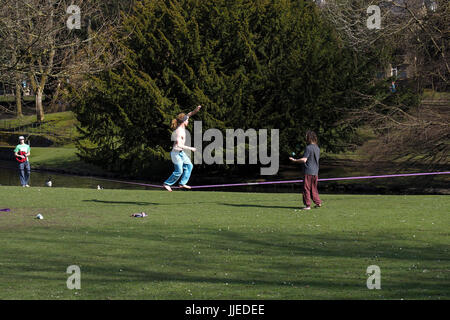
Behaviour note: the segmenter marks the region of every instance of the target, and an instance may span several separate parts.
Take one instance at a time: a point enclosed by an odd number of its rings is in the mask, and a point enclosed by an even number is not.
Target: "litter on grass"
[[[147,217],[148,216],[145,212],[142,212],[138,213],[134,213],[130,216],[132,217],[139,218]]]

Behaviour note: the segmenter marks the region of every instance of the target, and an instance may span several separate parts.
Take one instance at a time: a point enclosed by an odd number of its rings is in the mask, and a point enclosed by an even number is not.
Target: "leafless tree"
[[[395,50],[403,52],[405,60],[411,67],[410,74],[422,80],[438,79],[444,87],[448,87],[450,71],[449,53],[450,19],[450,2],[446,0],[341,0],[327,0],[325,5],[321,7],[324,14],[334,26],[344,40],[346,45],[357,51],[366,51],[378,45],[389,45]],[[374,5],[380,8],[380,29],[369,29],[367,21],[376,14],[367,9]]]
[[[0,67],[0,82],[8,85],[14,87],[16,106],[16,110],[15,112],[18,117],[22,116],[21,74],[19,70],[21,66],[20,57],[20,49],[17,45],[19,35],[17,31],[20,24],[20,4],[17,2],[15,6],[11,6],[3,12],[5,19],[0,19],[0,64],[3,68]],[[2,107],[2,110],[7,113],[13,113],[15,111]]]
[[[400,102],[394,103],[388,103],[381,97],[354,92],[358,97],[365,101],[365,108],[349,111],[346,121],[369,124],[380,137],[364,147],[364,152],[376,161],[383,160],[387,161],[394,160],[402,160],[411,163],[417,162],[421,164],[438,165],[450,164],[450,110],[447,100],[437,100],[423,101],[419,104],[412,106]]]
[[[449,51],[450,2],[446,0],[395,0],[387,1],[359,0],[327,0],[325,5],[321,7],[322,12],[335,27],[346,45],[363,54],[377,46],[391,48],[393,55],[392,59],[396,59],[408,66],[407,75],[410,83],[414,83],[416,92],[420,93],[425,86],[442,91],[448,91],[450,70]],[[396,99],[389,99],[389,89],[386,87],[386,94],[379,95],[357,92],[353,93],[365,102],[365,107],[357,110],[347,110],[349,122],[369,124],[379,134],[380,138],[375,145],[371,145],[367,152],[376,158],[385,158],[391,155],[395,158],[412,159],[433,164],[450,163],[450,110],[449,99],[433,100],[423,100],[416,104],[405,105],[405,103]],[[373,13],[367,10],[372,5],[377,5],[380,9],[381,24],[379,29],[368,29],[367,21]],[[380,61],[380,68],[389,68],[390,61]]]
[[[115,39],[114,34],[120,26],[120,16],[105,15],[101,1],[87,0],[24,0],[19,2],[15,0],[3,0],[0,4],[0,33],[2,37],[0,41],[0,71],[6,76],[13,74],[18,78],[29,80],[35,95],[37,121],[44,121],[43,96],[44,90],[50,81],[55,81],[55,96],[57,97],[63,84],[78,78],[85,74],[91,74],[112,67],[120,61],[120,56],[115,45]],[[73,4],[78,5],[79,11],[68,12],[68,7]],[[79,12],[80,22],[80,29],[72,22],[77,20]]]

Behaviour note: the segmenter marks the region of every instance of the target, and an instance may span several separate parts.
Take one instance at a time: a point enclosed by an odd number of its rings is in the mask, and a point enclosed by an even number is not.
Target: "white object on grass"
[[[139,212],[141,213],[135,213],[130,216],[134,217],[141,218],[149,216],[144,212]]]

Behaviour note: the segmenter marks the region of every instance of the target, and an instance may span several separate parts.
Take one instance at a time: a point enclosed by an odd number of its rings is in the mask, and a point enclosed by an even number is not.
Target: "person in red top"
[[[19,143],[14,150],[14,153],[19,163],[19,176],[22,187],[29,187],[30,171],[31,171],[30,166],[30,162],[29,164],[28,158],[30,155],[30,146],[27,144],[25,144],[25,139],[23,136],[19,136]]]

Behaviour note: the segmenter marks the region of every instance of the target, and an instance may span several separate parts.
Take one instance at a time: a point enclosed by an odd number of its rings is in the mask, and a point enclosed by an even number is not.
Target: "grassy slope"
[[[75,127],[76,121],[74,114],[70,111],[65,112],[51,113],[45,115],[45,119],[42,125],[42,130],[50,130],[64,133],[69,129],[75,131]],[[36,115],[29,115],[19,118],[15,118],[0,120],[0,127],[17,127],[30,125],[36,122]]]
[[[425,89],[423,94],[423,98],[428,99],[450,99],[450,92],[439,92],[433,91],[429,89]]]
[[[32,150],[32,156],[29,161],[33,169],[40,169],[63,170],[75,174],[85,174],[87,173],[95,175],[101,174],[106,172],[100,168],[86,163],[80,160],[76,154],[79,151],[74,147],[55,148],[51,147],[44,148],[34,147]]]
[[[52,113],[47,114],[43,123],[38,128],[35,115],[26,116],[19,118],[6,119],[0,120],[0,129],[10,130],[15,128],[17,134],[24,133],[22,134],[40,135],[54,142],[60,146],[69,146],[73,147],[73,139],[79,135],[76,129],[76,125],[77,121],[74,115],[70,110],[66,112]]]
[[[41,128],[30,128],[28,133],[39,132],[44,132],[43,135],[49,139],[57,142],[61,146],[57,147],[32,147],[32,154],[30,161],[33,168],[38,169],[64,170],[75,174],[79,173],[100,174],[106,173],[101,168],[84,163],[78,158],[76,154],[78,150],[70,140],[78,135],[75,127],[76,121],[73,113],[69,111],[68,112],[50,113],[46,115],[45,122]],[[33,114],[32,116],[25,116],[19,119],[0,120],[0,127],[9,128],[14,127],[29,126],[37,120]]]
[[[294,211],[300,204],[299,194],[270,194],[203,192],[179,192],[32,188],[0,187],[0,208],[9,207],[13,212],[0,214],[0,299],[326,299],[330,298],[405,299],[449,299],[449,216],[450,198],[445,196],[368,196],[322,195],[325,207],[307,212]],[[82,274],[81,291],[66,289],[66,267],[79,264]],[[367,290],[365,268],[374,264],[381,268],[381,290]],[[128,217],[132,212],[145,211],[150,216],[142,219]],[[38,212],[44,214],[45,220],[32,219]]]

